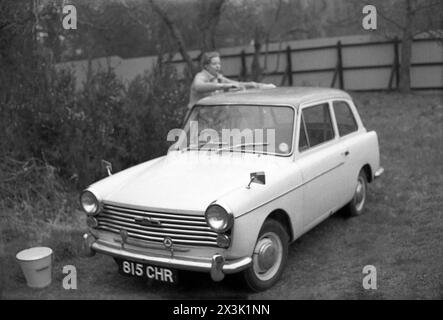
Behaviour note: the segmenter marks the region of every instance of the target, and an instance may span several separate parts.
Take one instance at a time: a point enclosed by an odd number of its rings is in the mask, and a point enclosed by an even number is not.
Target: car
[[[122,273],[172,283],[176,282],[180,269],[209,273],[213,281],[220,281],[228,274],[238,274],[252,291],[266,291],[280,279],[287,261],[289,244],[340,209],[352,216],[357,216],[363,213],[367,200],[368,185],[382,174],[377,133],[366,129],[351,96],[342,90],[310,87],[281,88],[222,93],[204,98],[193,107],[182,130],[176,130],[171,148],[165,155],[112,174],[108,163],[109,176],[87,187],[81,194],[81,204],[87,215],[88,232],[84,236],[83,244],[87,255],[99,253],[114,257]]]

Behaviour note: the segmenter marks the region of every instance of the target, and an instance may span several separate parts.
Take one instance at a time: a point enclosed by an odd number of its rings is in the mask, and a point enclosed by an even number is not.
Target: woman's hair
[[[206,52],[202,54],[201,59],[201,66],[204,67],[210,64],[211,63],[211,59],[215,57],[220,57],[220,54],[218,52],[214,51],[210,52]]]

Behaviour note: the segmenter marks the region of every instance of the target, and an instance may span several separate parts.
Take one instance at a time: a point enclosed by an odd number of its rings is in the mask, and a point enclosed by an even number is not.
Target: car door
[[[311,228],[325,218],[331,213],[338,208],[337,198],[341,198],[344,181],[340,169],[344,162],[342,152],[337,146],[338,139],[336,137],[331,115],[331,107],[327,100],[323,102],[310,105],[302,106],[299,121],[298,157],[297,162],[303,177],[303,224],[305,231]]]
[[[341,169],[344,178],[342,203],[343,205],[349,201],[353,197],[355,189],[357,183],[357,179],[360,168],[357,161],[355,159],[359,149],[359,145],[361,144],[360,139],[359,124],[355,115],[350,101],[342,100],[332,100],[333,117],[333,121],[336,125],[336,129],[338,136],[338,146],[345,156],[343,168]]]

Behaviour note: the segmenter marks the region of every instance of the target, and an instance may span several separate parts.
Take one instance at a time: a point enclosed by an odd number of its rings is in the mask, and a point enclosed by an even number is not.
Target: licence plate
[[[119,267],[119,271],[124,274],[137,277],[146,278],[155,280],[174,284],[177,283],[177,271],[172,269],[155,266],[145,264],[131,261],[123,260],[118,260]]]

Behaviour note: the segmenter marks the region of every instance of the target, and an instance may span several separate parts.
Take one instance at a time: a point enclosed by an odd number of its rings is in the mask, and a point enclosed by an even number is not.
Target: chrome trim
[[[112,174],[112,163],[103,159],[101,161],[102,165],[104,165],[107,172],[108,176],[111,176]]]
[[[147,214],[154,216],[162,217],[181,218],[188,219],[201,220],[201,216],[195,215],[187,215],[173,214],[160,212],[156,212],[149,210],[138,209],[134,209],[126,207],[118,206],[106,203],[104,206],[105,208],[109,208],[112,210],[122,210],[129,213]]]
[[[192,216],[190,217],[202,217],[204,212],[203,211],[189,210],[178,209],[174,207],[164,208],[159,208],[136,205],[126,203],[122,203],[114,202],[111,200],[107,200],[103,202],[107,206],[112,206],[118,208],[139,211],[141,211],[145,213],[149,212],[150,213],[165,214],[169,214],[175,216],[181,215],[184,217]]]
[[[161,227],[165,230],[169,227],[170,228],[174,228],[178,229],[187,230],[181,226],[184,226],[182,225],[188,226],[192,226],[193,229],[205,231],[211,231],[210,227],[207,226],[206,222],[202,223],[198,222],[193,222],[189,223],[189,221],[183,220],[179,220],[161,219],[164,221],[168,221],[180,223],[183,225],[178,224],[162,223]],[[123,214],[117,213],[115,214],[107,212],[103,212],[102,211],[101,216],[109,219],[110,218],[125,222],[133,223],[134,219],[132,219],[135,217],[127,214]],[[196,223],[200,224],[202,225],[196,225],[198,224]],[[141,226],[139,225],[137,224],[137,226]]]
[[[151,226],[162,226],[162,223],[158,220],[154,218],[146,217],[147,218],[141,217],[143,218],[134,218],[133,220],[136,224],[148,227]]]
[[[379,169],[375,172],[374,177],[374,179],[378,178],[384,173],[384,169],[383,167],[379,167]]]
[[[252,262],[252,258],[251,257],[248,257],[244,258],[231,261],[229,264],[224,263],[223,267],[223,272],[226,274],[232,274],[247,269]]]
[[[102,210],[102,214],[113,216],[120,216],[124,217],[120,219],[126,218],[130,219],[134,218],[134,214],[143,215],[149,214],[150,215],[153,213],[149,212],[135,212],[135,210],[133,215],[132,215],[128,213],[116,211],[114,210],[110,210],[105,207],[103,211]],[[160,220],[168,222],[175,222],[192,225],[202,225],[206,226],[205,221],[200,219],[201,220],[194,220],[196,221],[189,220],[173,219],[163,218]],[[162,226],[166,225],[162,223]]]
[[[96,251],[92,250],[92,246],[96,239],[94,236],[88,233],[86,234],[84,234],[83,237],[82,248],[84,253],[87,257],[91,257],[95,255]]]
[[[158,236],[162,238],[167,237],[165,236],[174,237],[178,237],[186,239],[190,239],[197,238],[201,240],[209,240],[216,239],[216,235],[202,235],[179,235],[175,233],[161,232],[164,229],[155,231],[146,230],[142,227],[138,228],[132,226],[128,224],[125,224],[121,225],[110,222],[104,221],[100,221],[99,223],[99,227],[102,226],[106,226],[112,228],[117,228],[124,229],[128,231],[132,231],[140,233],[141,235],[154,236],[152,237]]]
[[[209,272],[213,280],[217,281],[221,280],[224,274],[232,274],[243,270],[249,267],[252,261],[251,257],[246,257],[233,260],[226,260],[221,254],[214,254],[211,259],[179,258],[148,254],[142,253],[134,250],[122,249],[119,247],[111,245],[103,241],[99,240],[92,242],[86,242],[86,239],[95,239],[89,234],[84,234],[85,244],[91,252],[97,252],[110,255],[119,258],[128,259],[134,261],[166,267],[192,271]]]
[[[208,208],[212,205],[218,205],[224,209],[228,214],[233,214],[233,212],[229,206],[224,202],[219,200],[216,200],[209,204]],[[207,210],[206,208],[205,215]]]
[[[129,237],[143,241],[149,241],[163,243],[164,237],[170,237],[175,244],[202,246],[218,247],[216,239],[218,234],[209,227],[206,222],[203,214],[197,215],[171,214],[172,213],[153,212],[149,210],[137,209],[133,209],[133,207],[125,207],[121,205],[111,205],[105,202],[103,210],[97,218],[99,223],[97,229],[119,234],[120,230],[126,230]],[[135,221],[140,218],[153,218],[161,224],[149,226],[140,224]]]
[[[217,282],[223,280],[224,276],[225,276],[223,272],[223,266],[225,262],[225,260],[223,256],[219,254],[215,254],[212,258],[211,268],[210,273],[212,280],[217,281]]]
[[[192,230],[176,227],[178,228],[152,227],[141,225],[128,221],[123,221],[118,218],[111,219],[106,216],[102,216],[99,220],[105,223],[111,223],[115,225],[120,225],[123,227],[127,226],[143,230],[150,231],[163,231],[166,233],[169,232],[179,232],[192,235],[210,236],[214,236],[213,232],[209,229],[201,231],[199,230]]]
[[[166,250],[164,245],[161,245],[157,243],[151,244],[153,245],[149,244],[141,243],[142,241],[136,239],[130,238],[125,242],[126,244],[135,246],[148,249],[165,250]],[[174,251],[179,252],[188,252],[191,250],[187,248],[174,247]],[[113,241],[117,243],[122,244],[122,240],[118,239],[119,238],[114,238]]]
[[[213,241],[192,240],[180,239],[174,239],[173,241],[178,244],[193,245],[197,245],[217,247],[219,246],[216,243],[216,237]],[[161,244],[164,238],[165,237],[155,237],[128,232],[128,235],[133,238],[150,241],[157,241]],[[98,226],[101,227],[101,230],[109,231],[115,233],[119,233],[120,229],[115,228],[107,226]]]
[[[331,168],[324,171],[310,179],[298,185],[279,195],[259,205],[258,205],[252,209],[241,214],[234,218],[236,218],[236,219],[241,217],[275,200],[299,188],[326,174],[333,170],[334,170],[343,165],[344,165],[344,162],[342,162],[337,165]]]

